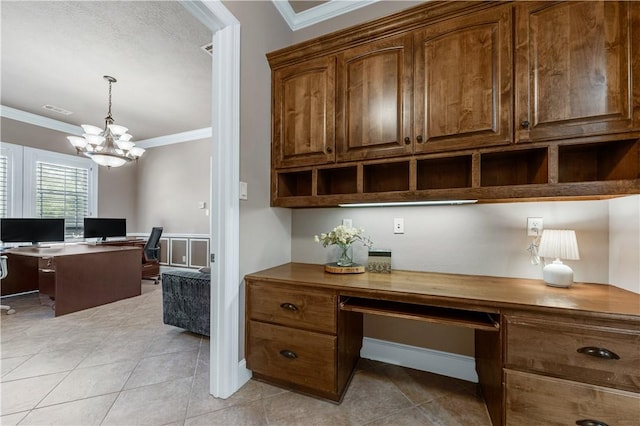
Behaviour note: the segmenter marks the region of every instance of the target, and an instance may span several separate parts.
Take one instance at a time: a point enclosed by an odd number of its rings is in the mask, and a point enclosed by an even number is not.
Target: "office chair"
[[[0,256],[0,280],[6,277],[8,273],[7,261],[7,257],[5,256]],[[0,310],[6,310],[7,314],[11,314],[15,313],[15,310],[13,309],[8,305],[0,305]]]
[[[159,241],[163,231],[163,227],[153,227],[150,235],[143,249],[142,270],[142,279],[152,279],[156,285],[159,283],[160,275],[159,261],[160,255],[160,250]]]

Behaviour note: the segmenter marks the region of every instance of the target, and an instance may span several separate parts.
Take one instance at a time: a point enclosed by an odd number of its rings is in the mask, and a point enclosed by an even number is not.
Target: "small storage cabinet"
[[[640,416],[640,325],[630,322],[588,319],[575,316],[570,318],[514,313],[505,316],[506,344],[505,371],[506,395],[506,425],[532,424],[622,425],[636,425]]]
[[[247,367],[252,370],[255,378],[335,401],[340,401],[358,360],[362,337],[362,314],[338,311],[338,295],[331,291],[300,289],[290,285],[276,284],[247,279],[246,318],[246,353]]]

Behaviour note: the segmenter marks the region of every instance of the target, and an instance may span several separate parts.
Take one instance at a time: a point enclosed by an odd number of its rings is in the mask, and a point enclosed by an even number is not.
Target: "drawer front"
[[[276,379],[296,384],[310,389],[332,393],[336,393],[336,350],[337,338],[333,336],[254,321],[248,321],[248,330],[247,367],[257,373]]]
[[[336,334],[337,296],[331,293],[298,290],[259,283],[248,283],[248,313],[251,319],[295,327],[310,330]]]
[[[506,425],[596,425],[605,424],[609,426],[637,426],[640,418],[640,398],[639,394],[591,385],[587,385],[569,381],[527,373],[506,370],[505,378],[506,388]]]
[[[585,324],[572,324],[517,317],[508,317],[506,323],[507,340],[506,359],[506,366],[510,368],[523,369],[578,381],[623,389],[636,392],[640,391],[640,331],[609,328]]]

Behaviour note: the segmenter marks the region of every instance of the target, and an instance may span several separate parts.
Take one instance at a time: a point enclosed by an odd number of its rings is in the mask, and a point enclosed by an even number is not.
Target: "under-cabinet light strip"
[[[399,202],[385,202],[363,203],[343,204],[339,204],[339,207],[393,207],[416,206],[450,205],[454,205],[469,204],[477,203],[478,200],[432,200],[430,201],[421,201]]]

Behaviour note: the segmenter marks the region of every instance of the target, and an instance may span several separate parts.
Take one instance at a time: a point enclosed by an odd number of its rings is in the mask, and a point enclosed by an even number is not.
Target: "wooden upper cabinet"
[[[348,49],[338,54],[337,65],[336,100],[336,131],[337,161],[347,161],[412,154],[411,135],[412,67],[412,37],[408,34],[397,37],[373,41],[363,45]]]
[[[511,5],[435,24],[415,33],[414,47],[415,53],[415,107],[414,116],[415,152],[432,152],[508,144],[512,142],[512,72],[512,32]]]
[[[272,85],[272,132],[272,156],[276,167],[289,167],[321,164],[334,162],[335,156],[335,97],[334,93],[335,75],[335,56],[330,56],[293,65],[274,71]]]
[[[630,131],[640,126],[639,96],[633,97],[633,85],[640,91],[640,59],[632,51],[632,37],[637,49],[639,29],[633,27],[632,21],[638,26],[639,6],[632,2],[587,1],[583,2],[562,2],[516,3],[516,111],[515,115],[516,137],[517,142],[558,139],[577,136],[608,135]]]

